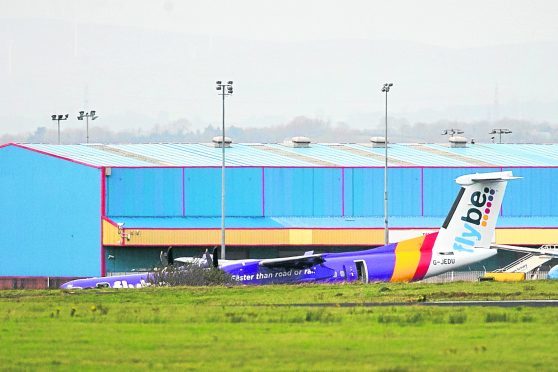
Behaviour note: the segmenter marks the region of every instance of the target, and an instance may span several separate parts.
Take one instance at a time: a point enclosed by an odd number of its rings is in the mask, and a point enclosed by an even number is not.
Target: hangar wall
[[[82,276],[99,275],[101,271],[100,211],[101,201],[100,185],[101,175],[100,170],[13,146],[0,147],[0,276]]]
[[[383,169],[358,167],[326,168],[231,167],[226,169],[226,215],[230,217],[273,217],[292,216],[315,217],[355,216],[383,216]],[[221,169],[216,167],[202,168],[114,168],[107,180],[107,210],[109,216],[170,217],[220,217],[220,185]],[[446,215],[459,188],[454,181],[458,176],[469,173],[499,171],[503,168],[400,167],[389,169],[389,191],[390,215],[406,217],[442,217]],[[552,188],[552,180],[558,179],[558,168],[536,167],[505,168],[524,178],[519,182],[509,183],[501,214],[510,217],[539,216],[558,216],[558,195]]]

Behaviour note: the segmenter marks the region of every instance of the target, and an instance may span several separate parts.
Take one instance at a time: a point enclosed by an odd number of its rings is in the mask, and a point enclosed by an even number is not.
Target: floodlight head
[[[217,90],[221,90],[221,86],[217,86],[216,88]]]
[[[62,120],[63,119],[63,115],[59,114],[58,116],[58,120]]]
[[[226,84],[232,85],[233,83],[233,81],[228,81],[228,83]]]
[[[83,116],[85,112],[83,111],[79,111],[79,113],[82,117]]]
[[[393,83],[389,83],[388,87],[389,85],[389,87],[393,86]]]
[[[70,114],[65,114],[65,119],[68,119],[69,115]]]
[[[218,85],[221,85],[222,83],[222,81],[216,81],[217,86]]]
[[[95,110],[91,110],[90,113],[91,116],[95,116],[96,111]]]
[[[51,115],[52,120],[56,120],[56,115]]]

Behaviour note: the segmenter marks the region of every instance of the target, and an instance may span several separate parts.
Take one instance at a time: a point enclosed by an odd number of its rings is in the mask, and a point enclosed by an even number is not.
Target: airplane
[[[170,250],[168,254],[168,262],[172,264],[189,263],[217,267],[230,275],[235,282],[242,284],[317,283],[364,282],[408,282],[421,280],[476,263],[496,255],[497,251],[491,244],[495,232],[495,228],[508,181],[516,179],[511,171],[480,173],[460,176],[455,181],[461,188],[440,230],[436,232],[376,248],[351,252],[314,254],[308,251],[306,255],[281,258],[219,261],[216,250],[213,255],[206,252],[205,257],[196,259],[188,257],[174,259]],[[73,280],[62,285],[62,289],[83,288],[137,288],[150,285],[154,276],[153,272],[127,275]]]

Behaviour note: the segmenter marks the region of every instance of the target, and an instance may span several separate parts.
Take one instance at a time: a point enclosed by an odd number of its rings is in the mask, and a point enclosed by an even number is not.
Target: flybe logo
[[[482,237],[481,230],[482,227],[486,227],[491,213],[495,190],[486,187],[481,191],[476,191],[471,194],[470,202],[473,207],[469,208],[466,214],[460,218],[464,223],[464,230],[460,236],[456,237],[453,247],[454,251],[473,252],[474,243],[480,241]]]

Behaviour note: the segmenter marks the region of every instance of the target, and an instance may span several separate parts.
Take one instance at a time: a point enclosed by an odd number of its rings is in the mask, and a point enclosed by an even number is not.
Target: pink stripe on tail
[[[437,237],[438,233],[427,234],[420,249],[421,255],[417,270],[414,275],[412,281],[415,281],[423,279],[427,272],[430,265],[431,260],[432,256],[432,251],[435,241]]]

